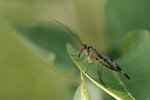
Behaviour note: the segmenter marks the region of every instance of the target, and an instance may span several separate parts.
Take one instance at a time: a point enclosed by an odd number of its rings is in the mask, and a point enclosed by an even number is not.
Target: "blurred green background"
[[[74,38],[63,28],[51,19],[56,19],[68,26],[75,32],[79,34],[83,42],[90,45],[94,46],[109,56],[114,59],[121,57],[123,51],[122,46],[123,37],[130,31],[134,30],[145,29],[150,30],[150,25],[149,21],[150,15],[149,8],[150,1],[146,0],[79,0],[0,0],[0,67],[0,100],[73,100],[74,95],[76,90],[81,83],[79,71],[75,65],[69,57],[66,48],[66,43],[69,43],[73,45],[77,48],[79,48]],[[113,99],[102,91],[98,89],[99,93],[98,93],[100,100],[104,100]]]

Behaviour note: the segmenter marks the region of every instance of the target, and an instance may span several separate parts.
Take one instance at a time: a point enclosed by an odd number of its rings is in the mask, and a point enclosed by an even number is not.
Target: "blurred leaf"
[[[134,97],[138,100],[145,99],[150,99],[150,86],[149,88],[150,81],[150,77],[149,73],[150,67],[149,68],[150,56],[149,52],[150,50],[150,36],[149,31],[143,30],[139,31],[132,31],[132,34],[130,31],[126,36],[123,43],[124,54],[122,58],[120,60],[119,58],[120,65],[126,66],[126,68],[123,69],[130,69],[126,71],[128,72],[131,77],[131,81],[129,82],[125,81],[124,83],[126,87],[126,88],[131,94]]]
[[[44,24],[40,24],[40,25],[25,26],[18,25],[20,26],[16,26],[16,28],[19,32],[21,34],[29,40],[30,40],[30,44],[34,44],[38,46],[39,48],[36,49],[44,49],[45,51],[53,53],[54,55],[55,61],[54,59],[55,68],[56,70],[65,75],[70,76],[74,76],[79,75],[77,70],[76,67],[72,67],[75,66],[71,59],[69,57],[65,47],[66,43],[68,42],[73,44],[73,36],[70,35],[67,30],[65,30],[57,26],[53,25]],[[33,52],[38,51],[34,49]],[[49,59],[47,56],[45,54],[45,57]],[[29,48],[33,48],[31,45]]]
[[[0,22],[0,47],[1,45],[0,54],[0,100],[62,100],[66,98],[67,96],[67,87],[69,83],[69,81],[68,81],[60,76],[59,76],[49,68],[47,66],[39,57],[26,46],[25,47],[24,42],[22,39],[13,28],[6,23],[1,21]],[[49,66],[53,66],[52,62]]]
[[[85,86],[85,79],[82,73],[81,74],[82,84],[80,85],[75,94],[74,99],[75,100],[89,100],[88,97],[88,96]]]
[[[84,98],[82,94],[82,90],[81,92],[82,88],[82,83],[78,88],[75,93],[74,98],[73,100],[84,100]]]
[[[110,41],[109,40],[111,49],[116,49],[113,51],[117,51],[121,53],[121,49],[122,49],[121,45],[124,35],[130,31],[138,29],[149,29],[150,31],[150,25],[149,21],[150,15],[150,11],[149,13],[150,5],[149,7],[150,1],[148,0],[108,0],[105,8],[107,21],[107,35]]]
[[[83,61],[79,62],[78,60],[77,62],[73,56],[72,59],[79,69],[84,66],[84,70],[81,71],[84,73],[85,77],[86,76],[96,85],[103,90],[113,97],[118,100],[120,99],[127,100],[135,100],[133,99],[142,100],[149,99],[150,97],[150,92],[149,94],[150,88],[149,86],[150,82],[150,72],[149,74],[150,66],[149,68],[150,56],[149,52],[150,50],[150,39],[149,32],[144,30],[145,31],[137,31],[129,33],[125,38],[124,41],[125,55],[120,59],[117,61],[124,72],[126,72],[131,78],[131,80],[126,79],[124,76],[119,73],[112,71],[107,68],[104,67],[102,75],[104,83],[105,83],[106,87],[105,87],[100,83],[98,79],[98,75],[96,74],[97,70],[97,65],[93,64],[92,67],[89,68],[88,73],[85,73],[86,66],[84,64],[83,66]],[[67,45],[67,49],[69,53],[69,54],[76,53],[78,52],[70,45]]]
[[[97,88],[97,86],[90,81],[86,78],[85,78],[83,74],[81,72],[81,75],[82,83],[76,91],[74,98],[74,100],[86,100],[88,99],[83,99],[84,97],[88,97],[89,99],[87,100],[115,100],[113,98],[104,92],[99,88]]]
[[[100,89],[102,88],[99,88],[92,82],[88,79],[86,77],[85,85],[89,98],[89,100],[114,100],[114,98],[113,98],[102,90]]]

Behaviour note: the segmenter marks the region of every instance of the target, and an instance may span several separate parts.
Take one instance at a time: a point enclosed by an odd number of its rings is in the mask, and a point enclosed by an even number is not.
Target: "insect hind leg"
[[[97,73],[98,73],[99,81],[105,86],[104,82],[102,80],[102,75],[103,63],[100,70],[99,69],[99,64],[98,62],[98,66]]]
[[[87,73],[89,66],[89,62],[86,70],[85,73]]]

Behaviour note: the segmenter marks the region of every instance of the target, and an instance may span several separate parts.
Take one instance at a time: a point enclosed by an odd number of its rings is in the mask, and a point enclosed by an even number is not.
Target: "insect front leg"
[[[81,54],[83,52],[84,48],[81,48],[79,52],[78,55],[70,55],[75,57],[77,57],[77,58],[75,58],[77,61],[80,61],[84,59],[84,54],[82,58],[80,58]],[[78,59],[77,59],[78,58]]]
[[[85,56],[84,54],[82,58],[78,58],[78,55],[72,55],[70,56],[75,57],[75,60],[80,61],[82,61],[85,57]]]

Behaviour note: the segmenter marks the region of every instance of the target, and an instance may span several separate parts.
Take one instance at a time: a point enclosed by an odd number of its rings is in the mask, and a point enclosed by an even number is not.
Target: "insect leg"
[[[99,74],[99,62],[98,65],[97,70],[98,76]]]
[[[87,58],[86,58],[83,64],[85,64],[87,60]]]
[[[85,64],[87,60],[87,58],[85,58],[85,60],[83,64]],[[82,71],[84,66],[82,66],[81,71]]]
[[[102,79],[101,75],[102,77],[101,73],[102,75],[103,63],[100,70],[99,77],[100,81],[103,83]]]
[[[87,73],[89,66],[89,62],[86,70],[85,73]]]
[[[99,62],[98,64],[98,75],[100,82],[104,85],[105,85],[102,80],[102,75],[103,63],[102,64],[100,71],[99,70]]]
[[[83,57],[79,59],[78,58],[74,58],[78,61],[82,61],[83,60],[85,56],[83,56]]]
[[[75,59],[75,60],[80,61],[82,61],[83,60],[85,56],[81,57],[83,58],[78,59],[78,55],[70,55],[76,58]]]
[[[79,55],[70,55],[73,57],[77,57]]]
[[[92,64],[100,63],[99,62],[101,61],[97,61]]]

